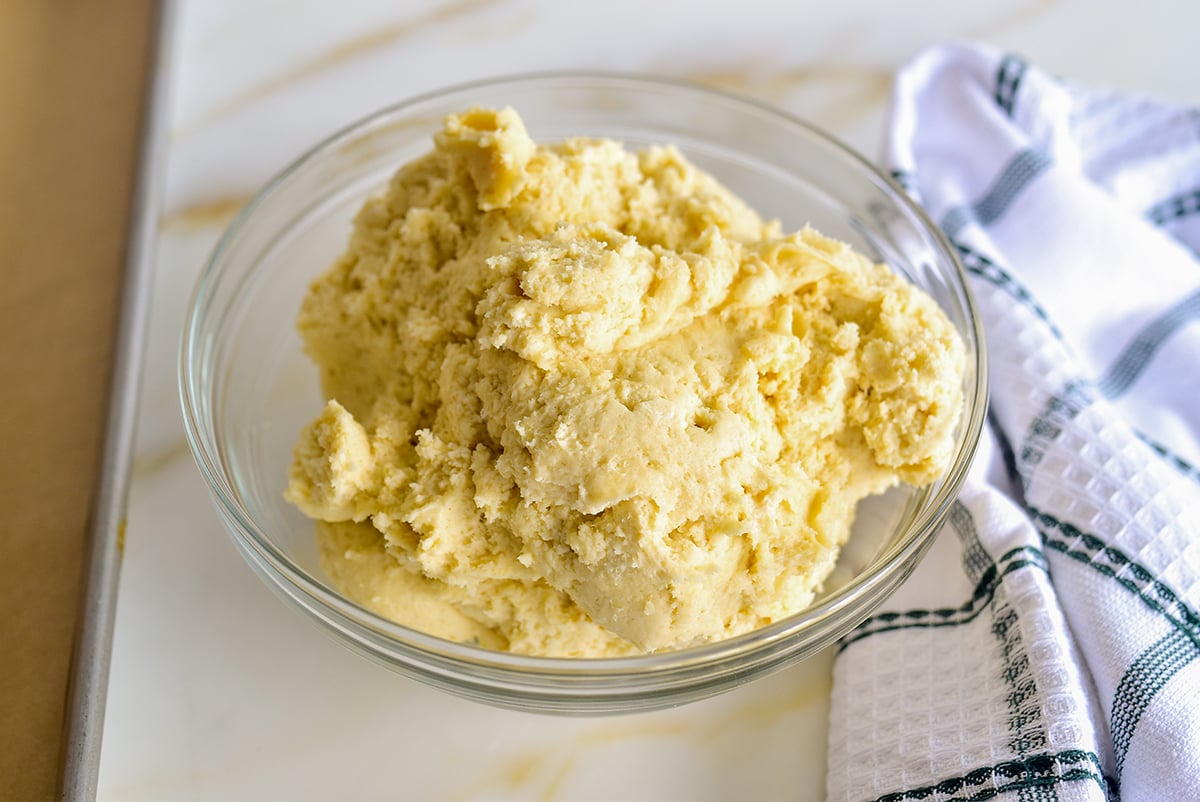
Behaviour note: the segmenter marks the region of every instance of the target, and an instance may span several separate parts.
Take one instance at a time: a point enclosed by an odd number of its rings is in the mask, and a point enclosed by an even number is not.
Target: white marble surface
[[[178,4],[170,37],[172,84],[164,197],[160,198],[154,301],[116,629],[98,797],[105,800],[326,800],[821,799],[830,658],[828,654],[717,699],[662,713],[601,719],[563,719],[505,712],[450,697],[394,675],[340,648],[274,598],[239,559],[217,519],[185,446],[177,400],[175,362],[179,330],[190,289],[209,250],[238,207],[268,177],[326,133],[397,99],[455,82],[505,73],[558,68],[605,68],[689,78],[752,94],[812,120],[868,154],[877,152],[892,73],[924,45],[945,38],[971,38],[1013,50],[1063,75],[1200,103],[1199,5],[1171,0],[953,3],[928,1],[825,3],[694,0],[608,0],[602,3],[537,0],[438,0],[402,2],[191,1]]]

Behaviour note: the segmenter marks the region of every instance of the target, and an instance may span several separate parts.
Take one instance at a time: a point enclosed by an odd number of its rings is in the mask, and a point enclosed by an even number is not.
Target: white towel
[[[989,423],[976,467],[928,556],[886,606],[843,640],[836,662],[831,710],[827,789],[829,800],[965,802],[979,800],[1200,800],[1200,471],[1200,247],[1200,109],[1079,86],[985,47],[955,44],[925,50],[897,77],[885,159],[892,174],[945,231],[966,267],[984,321],[991,372]]]

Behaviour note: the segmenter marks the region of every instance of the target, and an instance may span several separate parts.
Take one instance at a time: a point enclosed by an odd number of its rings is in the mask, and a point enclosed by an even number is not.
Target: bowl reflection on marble
[[[925,550],[965,476],[979,436],[985,409],[986,368],[980,327],[960,264],[930,221],[890,181],[845,146],[803,122],[752,101],[688,84],[609,74],[551,74],[491,80],[425,95],[386,109],[337,133],[292,164],[258,193],[224,233],[197,286],[184,330],[180,368],[181,395],[189,444],[232,539],[249,564],[275,592],[351,648],[403,674],[462,696],[517,709],[582,714],[655,709],[704,698],[799,661],[832,643],[868,616],[908,575]],[[963,412],[956,435],[952,465],[942,480],[922,489],[902,487],[862,502],[851,536],[823,593],[809,609],[753,632],[699,647],[632,657],[597,659],[540,658],[503,653],[445,640],[392,623],[350,601],[333,588],[319,565],[314,525],[282,498],[298,431],[324,406],[315,367],[303,353],[294,320],[310,282],[333,262],[345,245],[353,217],[365,198],[382,189],[397,167],[425,153],[444,116],[474,105],[517,108],[536,141],[549,142],[580,135],[615,138],[634,148],[670,143],[761,212],[791,231],[808,224],[889,265],[933,296],[959,331],[968,353]]]

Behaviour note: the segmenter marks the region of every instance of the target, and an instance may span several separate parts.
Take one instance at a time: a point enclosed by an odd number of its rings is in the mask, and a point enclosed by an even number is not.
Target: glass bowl
[[[986,405],[986,369],[982,330],[960,263],[937,229],[900,189],[849,148],[802,121],[745,98],[681,83],[624,75],[561,73],[503,78],[454,87],[400,103],[340,131],[301,157],[263,188],[227,229],[198,282],[184,329],[180,368],[181,397],[189,444],[233,541],[248,563],[276,593],[346,645],[397,672],[465,697],[515,709],[578,714],[649,710],[706,698],[806,658],[847,633],[873,611],[911,572],[958,492],[978,442]],[[297,433],[324,406],[315,368],[303,354],[294,320],[311,280],[329,267],[346,243],[353,215],[369,195],[381,190],[398,166],[427,152],[444,116],[474,105],[516,107],[535,140],[546,142],[578,135],[615,138],[634,148],[672,142],[699,167],[712,173],[763,215],[793,231],[806,223],[889,265],[934,296],[962,336],[968,355],[964,401],[951,467],[941,481],[920,490],[902,487],[861,503],[852,535],[822,594],[809,609],[756,631],[701,647],[625,658],[571,659],[520,656],[452,642],[392,623],[351,602],[331,586],[319,565],[314,524],[282,499]]]

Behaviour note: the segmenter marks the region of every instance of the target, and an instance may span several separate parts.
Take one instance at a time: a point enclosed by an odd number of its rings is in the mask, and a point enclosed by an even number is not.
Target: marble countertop
[[[338,646],[276,600],[243,563],[221,526],[185,444],[176,391],[177,338],[191,288],[218,235],[247,198],[275,172],[325,135],[386,104],[448,84],[500,74],[563,68],[600,68],[680,77],[756,96],[816,123],[871,157],[878,151],[892,74],[926,44],[951,38],[989,42],[1072,78],[1200,103],[1200,60],[1194,42],[1200,7],[1167,0],[1142,0],[1132,21],[1126,2],[1009,0],[984,4],[872,1],[835,4],[650,0],[583,3],[542,0],[428,0],[421,2],[180,0],[166,32],[172,97],[164,114],[168,133],[163,196],[158,199],[155,283],[101,763],[100,800],[332,800],[821,799],[831,658],[828,653],[716,699],[661,713],[598,719],[555,718],[503,711],[456,699],[390,673]]]

